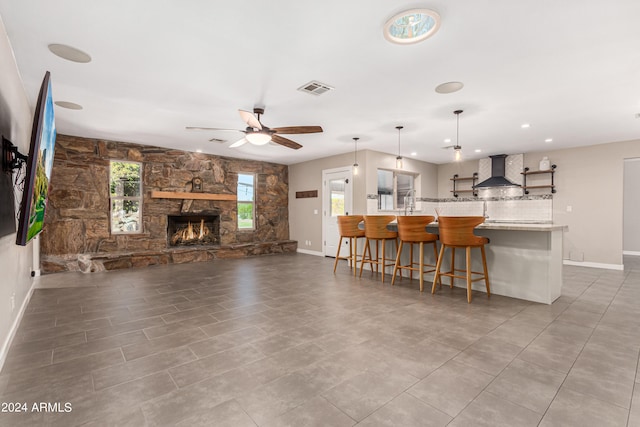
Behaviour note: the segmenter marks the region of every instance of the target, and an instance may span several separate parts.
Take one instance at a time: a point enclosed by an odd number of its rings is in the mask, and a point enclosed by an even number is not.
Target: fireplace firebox
[[[167,232],[168,242],[168,246],[216,245],[220,245],[220,216],[217,214],[190,214],[186,215],[168,215],[168,227]]]

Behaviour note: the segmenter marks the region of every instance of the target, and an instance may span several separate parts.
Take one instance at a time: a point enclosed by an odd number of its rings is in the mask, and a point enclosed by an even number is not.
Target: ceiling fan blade
[[[289,126],[291,127],[286,127],[272,128],[272,130],[279,134],[297,134],[318,133],[323,132],[322,126]]]
[[[237,129],[220,128],[202,127],[198,127],[188,126],[184,129],[191,130],[204,130],[211,131],[209,130],[220,131],[231,131],[244,132],[243,130]]]
[[[243,137],[243,138],[235,142],[228,147],[231,148],[236,148],[241,146],[248,142],[248,140],[247,139]]]
[[[272,136],[272,141],[276,143],[292,149],[298,149],[303,147],[299,144],[293,141],[275,134],[273,135]]]
[[[256,128],[260,130],[262,130],[262,126],[259,121],[253,113],[243,110],[238,110],[242,119],[249,127]]]

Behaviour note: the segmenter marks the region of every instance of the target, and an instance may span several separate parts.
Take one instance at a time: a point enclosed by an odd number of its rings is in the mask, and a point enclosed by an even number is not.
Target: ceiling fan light
[[[251,144],[256,145],[264,145],[270,142],[272,138],[270,134],[261,132],[255,132],[251,133],[247,133],[246,138]]]

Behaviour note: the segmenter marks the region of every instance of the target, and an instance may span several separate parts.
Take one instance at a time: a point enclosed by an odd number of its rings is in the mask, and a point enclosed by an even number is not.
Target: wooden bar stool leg
[[[398,269],[401,261],[400,259],[403,246],[403,241],[401,240],[400,242],[398,252],[397,250],[396,260],[393,272],[392,282],[391,283],[393,287],[395,282],[397,271]]]
[[[436,283],[439,280],[441,280],[440,275],[440,270],[442,262],[446,247],[443,243],[437,260],[436,266],[436,270],[432,287],[432,294],[434,294],[435,293]]]
[[[359,277],[363,276],[362,275],[364,265],[366,261],[367,252],[369,255],[369,259],[370,257],[370,249],[369,240],[370,239],[366,238],[365,243],[365,247],[363,251],[363,256],[361,261],[361,265]]]
[[[450,276],[450,288],[453,289],[454,285],[454,279],[453,275],[455,275],[455,252],[456,248],[455,247],[451,247],[451,253],[452,251],[451,258],[451,271],[452,276]]]
[[[353,240],[353,267],[354,277],[356,276],[357,270],[357,245],[358,237],[354,237]]]
[[[337,252],[335,257],[334,268],[333,272],[335,273],[339,258],[341,247],[343,237],[341,235],[340,237],[339,243],[338,247]]]
[[[386,259],[385,251],[386,247],[386,239],[382,239],[382,264],[381,281],[384,282],[385,273]]]
[[[424,253],[424,243],[420,241],[419,246],[419,269],[420,267],[419,276],[420,288],[420,292],[423,292],[424,288],[423,286],[424,274],[424,258],[423,260]]]
[[[439,258],[437,249],[437,245],[435,241],[433,242],[434,254],[434,259],[436,262],[437,263],[438,258]],[[441,281],[441,277],[439,277],[439,285],[440,289],[442,285]],[[434,272],[434,274],[434,285],[436,281],[435,274]]]
[[[467,272],[466,270],[467,292],[467,297],[468,303],[471,303],[472,297],[472,291],[471,287],[472,283],[471,270],[471,247],[467,245],[466,250],[466,266]]]
[[[414,247],[413,243],[410,243],[410,256],[409,267],[413,268],[414,250],[413,252]],[[410,269],[410,280],[413,280],[413,271],[414,270]]]
[[[397,254],[399,247],[398,238],[397,238],[395,239],[394,239],[396,251]],[[402,273],[402,269],[400,269],[400,276],[401,280],[403,278]]]
[[[486,259],[486,255],[484,246],[485,245],[481,246],[481,250],[483,266],[486,288],[487,292],[487,296],[490,297],[490,285],[487,266]]]

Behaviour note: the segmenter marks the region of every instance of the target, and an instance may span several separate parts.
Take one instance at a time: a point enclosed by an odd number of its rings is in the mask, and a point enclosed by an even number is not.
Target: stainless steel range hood
[[[505,176],[506,167],[505,164],[506,154],[497,155],[489,156],[491,159],[491,177],[477,184],[472,188],[482,188],[505,187],[517,187],[521,186],[508,180]]]

